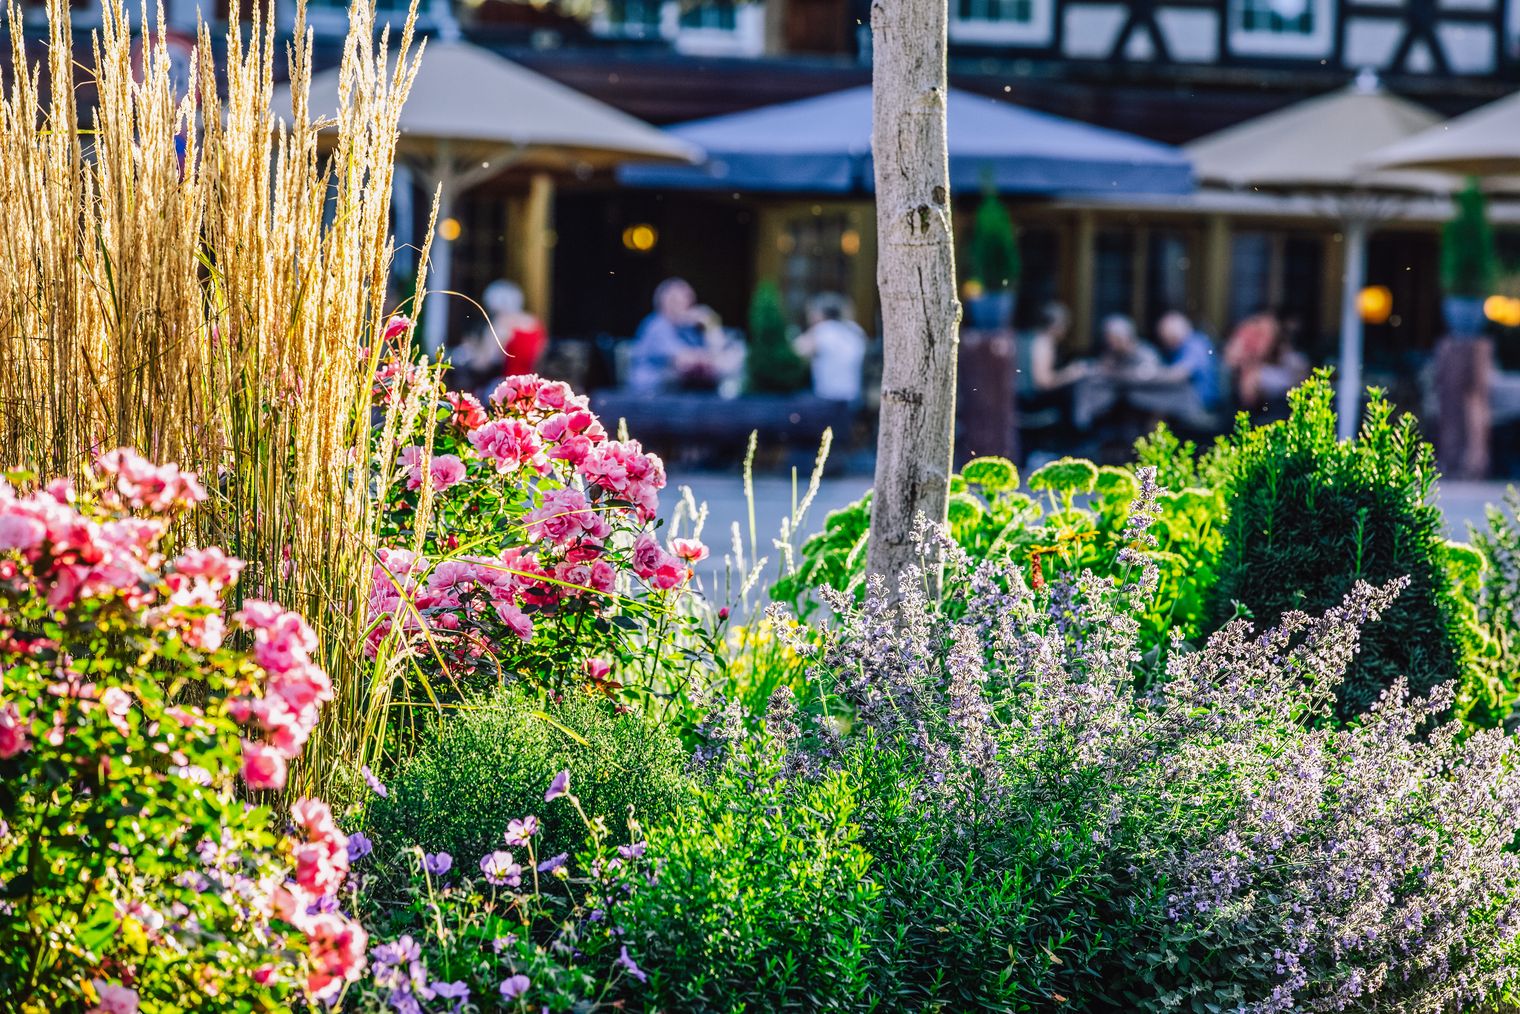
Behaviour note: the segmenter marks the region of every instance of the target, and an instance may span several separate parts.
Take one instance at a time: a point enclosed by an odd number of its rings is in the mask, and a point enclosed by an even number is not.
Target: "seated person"
[[[1054,394],[1084,376],[1089,368],[1087,362],[1075,361],[1060,368],[1056,367],[1058,349],[1070,330],[1070,313],[1060,302],[1050,302],[1043,308],[1039,329],[1019,341],[1017,386],[1020,404],[1032,408],[1055,403]]]
[[[793,341],[793,347],[797,354],[811,363],[813,393],[820,398],[854,404],[860,402],[862,389],[862,371],[867,345],[867,335],[854,321],[849,301],[841,295],[823,292],[809,300],[807,312],[809,327]]]
[[[1157,335],[1164,362],[1157,376],[1161,379],[1185,382],[1193,389],[1205,411],[1213,412],[1221,406],[1219,362],[1209,337],[1195,328],[1187,316],[1175,309],[1163,315],[1157,325]]]
[[[735,346],[723,332],[716,314],[709,308],[697,304],[694,290],[684,279],[670,278],[658,285],[654,297],[654,311],[640,324],[630,349],[628,387],[636,392],[647,393],[675,390],[714,390],[742,366],[743,348]]]
[[[542,322],[525,310],[522,291],[516,284],[505,280],[496,280],[486,287],[482,301],[488,315],[488,323],[465,347],[461,358],[474,377],[476,386],[491,388],[504,376],[535,373],[548,338]]]
[[[1094,366],[1095,372],[1112,379],[1137,381],[1155,379],[1161,367],[1160,356],[1153,347],[1139,338],[1134,323],[1128,316],[1114,314],[1105,318],[1102,325],[1102,351]]]

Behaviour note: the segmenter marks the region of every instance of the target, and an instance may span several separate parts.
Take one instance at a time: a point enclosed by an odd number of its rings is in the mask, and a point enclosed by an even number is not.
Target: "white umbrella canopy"
[[[398,158],[413,170],[426,190],[441,189],[439,221],[451,219],[456,198],[463,191],[512,167],[540,172],[594,170],[632,161],[693,162],[702,156],[697,148],[618,110],[482,48],[456,39],[429,39],[399,120]],[[444,295],[451,281],[451,242],[440,234],[433,244],[423,338],[430,351],[441,349],[446,333],[448,313]],[[311,77],[308,106],[313,117],[333,118],[340,108],[340,72],[334,68]],[[288,88],[277,94],[275,108],[291,108]]]
[[[1504,176],[1520,173],[1520,91],[1509,96],[1432,127],[1416,135],[1377,150],[1365,161],[1368,168],[1383,170],[1431,170],[1466,176]]]
[[[1452,189],[1449,178],[1439,174],[1372,171],[1366,163],[1369,154],[1423,132],[1442,120],[1435,112],[1380,89],[1374,79],[1362,78],[1352,86],[1294,104],[1226,129],[1184,146],[1201,182],[1236,188],[1333,192],[1341,190],[1443,191]]]
[[[1333,202],[1342,221],[1345,258],[1337,400],[1340,436],[1351,437],[1358,425],[1360,412],[1363,336],[1357,298],[1365,282],[1367,236],[1371,226],[1388,212],[1390,195],[1453,190],[1457,181],[1444,174],[1374,170],[1366,164],[1370,154],[1419,134],[1441,121],[1437,113],[1382,90],[1375,76],[1365,72],[1350,87],[1304,101],[1213,134],[1184,147],[1203,183],[1250,190],[1288,191],[1322,196]]]

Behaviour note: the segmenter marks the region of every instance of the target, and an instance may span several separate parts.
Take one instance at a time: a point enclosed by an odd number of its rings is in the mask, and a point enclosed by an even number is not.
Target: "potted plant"
[[[1484,332],[1484,300],[1491,293],[1497,274],[1497,258],[1493,232],[1486,215],[1486,200],[1476,181],[1472,180],[1455,198],[1456,214],[1443,228],[1442,251],[1443,311],[1449,334],[1460,337],[1476,337]]]
[[[763,279],[755,288],[749,310],[748,347],[745,360],[746,376],[745,390],[750,393],[788,394],[807,388],[810,382],[808,364],[792,349],[780,292],[776,283]]]
[[[967,286],[967,317],[972,328],[991,330],[1006,328],[1011,325],[1021,268],[1016,229],[1010,216],[989,183],[985,188],[974,220],[968,254],[970,277]]]

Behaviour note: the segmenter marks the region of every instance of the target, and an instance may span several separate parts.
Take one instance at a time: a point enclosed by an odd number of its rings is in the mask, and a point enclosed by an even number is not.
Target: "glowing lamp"
[[[648,224],[640,223],[626,227],[622,234],[622,242],[626,249],[639,253],[647,253],[655,247],[658,241],[658,234],[656,229]]]
[[[1365,323],[1377,325],[1386,323],[1391,315],[1393,302],[1391,290],[1386,286],[1374,285],[1363,288],[1358,294],[1357,305],[1359,315]]]
[[[1504,327],[1520,327],[1520,298],[1498,295],[1493,295],[1484,300],[1483,308],[1485,316],[1490,320]]]

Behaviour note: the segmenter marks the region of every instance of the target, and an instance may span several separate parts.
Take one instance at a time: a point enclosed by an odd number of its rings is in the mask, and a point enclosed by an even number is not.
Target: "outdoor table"
[[[1211,419],[1194,388],[1185,380],[1135,378],[1094,373],[1077,380],[1073,392],[1073,422],[1080,431],[1090,429],[1098,420],[1118,409],[1129,409],[1141,414],[1158,416],[1186,424],[1204,424]]]

